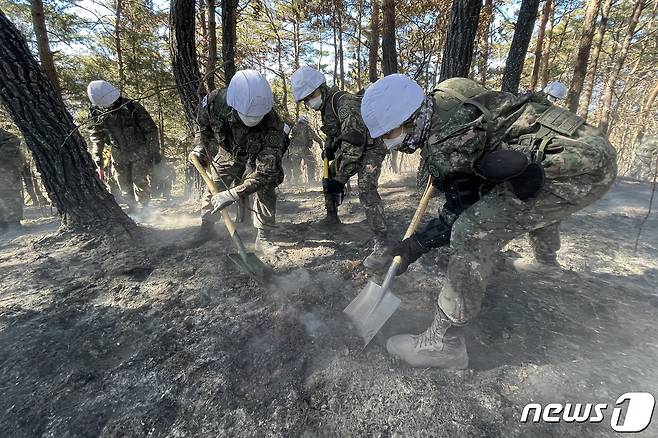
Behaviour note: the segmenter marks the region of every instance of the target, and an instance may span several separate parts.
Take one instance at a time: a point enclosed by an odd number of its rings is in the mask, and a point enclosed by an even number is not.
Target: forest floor
[[[609,424],[615,401],[623,392],[646,391],[658,395],[658,213],[654,212],[645,224],[637,253],[632,250],[639,225],[646,213],[651,186],[620,180],[605,198],[563,222],[563,245],[558,257],[565,268],[558,279],[502,270],[493,277],[479,318],[466,329],[471,367],[461,371],[410,368],[388,357],[384,340],[394,333],[419,333],[431,322],[435,298],[444,279],[448,250],[429,253],[393,284],[403,305],[366,350],[341,313],[370,276],[360,264],[370,251],[369,230],[354,196],[340,208],[345,225],[330,233],[314,224],[323,214],[321,191],[290,187],[281,189],[275,238],[281,250],[266,259],[278,272],[277,279],[262,286],[239,271],[226,257],[233,247],[219,223],[220,238],[194,249],[187,245],[200,223],[194,203],[155,201],[151,212],[138,218],[147,237],[131,243],[57,232],[58,222],[29,209],[24,229],[0,238],[0,437],[264,436],[603,437],[616,436]],[[554,423],[521,424],[522,408],[529,403],[608,403],[604,421],[596,424]],[[394,236],[402,234],[418,202],[409,177],[384,181],[381,192]],[[526,238],[510,243],[506,254],[530,254]],[[658,436],[657,419],[640,436]],[[254,240],[253,229],[243,226],[244,240]]]

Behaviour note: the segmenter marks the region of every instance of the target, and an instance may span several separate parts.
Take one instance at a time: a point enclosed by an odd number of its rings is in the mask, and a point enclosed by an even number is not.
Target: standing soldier
[[[460,327],[472,320],[478,313],[494,266],[495,256],[510,240],[529,232],[537,264],[557,267],[556,252],[559,248],[558,224],[560,220],[592,203],[606,193],[616,176],[616,152],[602,132],[587,124],[578,116],[552,104],[543,93],[529,93],[518,97],[508,93],[490,91],[470,79],[454,78],[441,82],[433,94],[427,97],[416,82],[403,75],[396,74],[380,79],[365,92],[362,105],[364,120],[373,138],[383,137],[388,148],[410,153],[420,148],[434,183],[446,196],[446,202],[439,217],[430,221],[426,228],[395,246],[391,253],[402,257],[399,273],[432,248],[450,244],[452,252],[447,270],[447,279],[440,292],[434,322],[420,335],[396,335],[387,341],[387,352],[414,366],[425,367],[466,368],[468,356]]]
[[[323,182],[327,215],[323,223],[327,225],[339,224],[338,209],[344,194],[345,186],[351,176],[358,174],[359,199],[364,209],[368,223],[374,235],[374,249],[364,262],[365,267],[377,268],[386,263],[385,251],[388,243],[387,228],[382,201],[378,192],[378,182],[382,165],[386,152],[381,141],[375,141],[369,136],[360,113],[361,97],[340,91],[335,86],[331,88],[327,87],[325,75],[313,68],[304,66],[294,72],[291,79],[293,96],[297,102],[302,102],[313,110],[320,111],[323,125],[321,129],[327,136],[321,157],[333,160],[329,179]]]
[[[295,124],[290,133],[290,145],[286,162],[287,175],[293,184],[303,182],[303,178],[301,174],[303,160],[306,167],[307,182],[311,184],[315,183],[317,179],[315,155],[313,152],[313,141],[322,147],[322,141],[309,124],[306,116],[300,116],[297,123]]]
[[[20,150],[20,142],[19,138],[7,131],[0,128],[0,234],[21,226],[20,222],[23,217],[23,206],[24,202],[23,197],[22,175],[23,157]]]
[[[126,98],[110,83],[102,80],[96,80],[88,84],[87,93],[91,103],[89,122],[90,134],[92,145],[92,155],[98,167],[99,177],[104,180],[103,164],[103,153],[106,146],[110,144],[113,168],[117,182],[124,200],[132,210],[138,201],[143,208],[149,204],[151,192],[149,179],[154,165],[160,162],[161,158],[159,149],[158,130],[152,118],[140,103]]]
[[[273,97],[270,86],[265,77],[255,70],[241,70],[234,75],[227,88],[215,90],[203,99],[198,114],[200,133],[197,138],[197,145],[192,153],[198,157],[202,164],[207,165],[212,157],[211,170],[212,177],[223,191],[213,196],[208,195],[202,209],[202,221],[200,239],[213,237],[216,212],[254,193],[253,222],[258,231],[256,243],[261,250],[276,250],[271,239],[271,230],[275,225],[276,203],[276,187],[283,182],[282,157],[288,146],[288,138],[284,131],[284,123],[273,109]],[[252,171],[243,178],[247,164]]]

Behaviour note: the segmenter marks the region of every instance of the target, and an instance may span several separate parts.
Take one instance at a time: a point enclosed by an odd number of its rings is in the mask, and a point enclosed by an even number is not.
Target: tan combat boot
[[[270,230],[258,229],[256,238],[255,243],[255,249],[264,253],[272,253],[276,252],[280,247],[273,242]]]
[[[402,360],[411,366],[425,368],[431,367],[457,369],[465,369],[468,365],[468,356],[463,335],[459,333],[454,333],[455,329],[441,310],[437,309],[434,320],[428,329],[420,335],[396,335],[387,340],[387,351],[392,355]],[[450,328],[453,333],[447,333]]]
[[[507,259],[507,265],[517,272],[522,273],[551,274],[555,275],[561,273],[561,265],[558,263],[556,254],[550,255],[537,255],[533,258],[527,258]]]

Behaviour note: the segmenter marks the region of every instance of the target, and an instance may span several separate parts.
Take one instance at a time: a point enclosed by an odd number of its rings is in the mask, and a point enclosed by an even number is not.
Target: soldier
[[[276,202],[276,187],[283,182],[282,157],[288,146],[288,138],[284,131],[284,122],[273,109],[273,98],[270,86],[264,76],[254,70],[241,70],[234,75],[227,88],[215,90],[203,99],[198,114],[200,133],[196,140],[198,144],[192,152],[205,166],[213,156],[211,169],[212,177],[224,191],[211,197],[209,193],[202,209],[202,223],[199,239],[211,238],[214,233],[214,213],[256,192],[253,210],[253,223],[258,232],[256,240],[257,247],[263,250],[276,250],[271,240],[271,231],[275,224]],[[247,164],[252,171],[243,178]]]
[[[149,179],[154,165],[161,161],[157,126],[143,106],[137,102],[123,97],[113,85],[105,81],[97,80],[88,84],[87,93],[91,104],[90,109],[89,126],[92,145],[92,155],[98,167],[99,177],[104,180],[103,163],[103,151],[108,144],[113,148],[111,154],[114,173],[123,198],[131,210],[135,207],[137,201],[143,208],[149,204],[151,192]]]
[[[164,158],[160,163],[154,166],[152,178],[153,193],[157,196],[160,196],[166,200],[170,200],[172,187],[176,178],[176,170],[172,159]]]
[[[23,194],[22,177],[21,173],[24,160],[20,150],[20,142],[19,138],[7,131],[0,128],[0,234],[20,227],[23,216]]]
[[[308,123],[307,116],[300,116],[297,123],[295,124],[290,133],[290,145],[286,162],[287,175],[293,184],[304,182],[301,176],[302,162],[303,159],[306,169],[307,181],[310,183],[315,183],[317,179],[317,174],[315,157],[312,148],[314,141],[322,148],[322,140],[315,132]]]
[[[403,75],[390,75],[378,81],[366,91],[362,104],[363,119],[373,138],[383,137],[387,148],[410,153],[420,148],[436,187],[446,194],[446,202],[439,217],[430,221],[427,227],[394,247],[390,253],[404,258],[398,273],[404,272],[410,264],[432,248],[450,244],[451,255],[447,270],[447,279],[440,292],[434,322],[420,335],[400,335],[391,337],[386,344],[388,352],[413,366],[466,368],[468,355],[460,328],[477,316],[493,268],[496,253],[512,239],[530,232],[537,262],[555,265],[559,239],[556,225],[560,220],[590,204],[605,194],[616,176],[616,152],[603,133],[583,121],[580,117],[552,104],[542,93],[531,93],[521,96],[487,90],[476,82],[463,78],[454,78],[441,82],[436,91],[427,97],[416,82]]]
[[[293,73],[291,80],[293,96],[297,102],[302,102],[313,110],[320,111],[323,125],[321,129],[327,136],[321,157],[333,160],[329,179],[323,183],[327,216],[322,223],[326,225],[339,224],[338,209],[344,194],[345,186],[351,176],[358,174],[359,199],[364,209],[368,223],[374,235],[374,247],[372,252],[364,261],[365,266],[373,268],[381,267],[387,259],[384,255],[388,242],[387,229],[382,201],[378,192],[378,181],[386,152],[381,141],[375,141],[369,136],[360,113],[361,97],[340,91],[336,87],[328,88],[324,74],[314,68],[303,66]]]

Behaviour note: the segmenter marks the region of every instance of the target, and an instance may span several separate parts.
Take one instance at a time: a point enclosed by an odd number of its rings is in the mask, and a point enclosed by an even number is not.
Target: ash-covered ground
[[[191,203],[155,201],[152,210],[136,219],[145,226],[144,241],[112,241],[95,237],[57,233],[58,222],[30,211],[24,230],[0,237],[0,437],[80,437],[307,436],[560,437],[618,436],[609,425],[616,398],[625,392],[646,391],[658,395],[658,212],[645,222],[637,252],[632,251],[640,222],[646,214],[651,186],[620,180],[603,200],[563,222],[560,261],[566,268],[559,277],[515,273],[503,268],[492,279],[480,317],[468,328],[469,370],[412,369],[389,358],[383,344],[390,334],[423,331],[432,319],[435,299],[442,283],[449,251],[429,253],[393,285],[404,303],[366,350],[341,313],[370,277],[360,264],[370,251],[369,231],[355,196],[340,208],[345,225],[336,231],[324,231],[314,223],[323,216],[321,191],[287,187],[281,191],[276,238],[281,250],[266,259],[280,275],[266,286],[257,283],[239,271],[226,255],[234,250],[220,223],[216,227],[223,237],[195,248],[188,244],[200,222]],[[608,403],[602,423],[557,423],[521,424],[522,408],[529,403]],[[409,178],[384,182],[381,192],[393,232],[401,236],[418,203]],[[529,255],[528,243],[522,238],[510,244],[505,255]],[[658,436],[658,418],[654,421],[640,436]],[[241,231],[245,240],[253,240],[254,232],[246,225]],[[435,214],[440,200],[434,200],[430,211]]]

